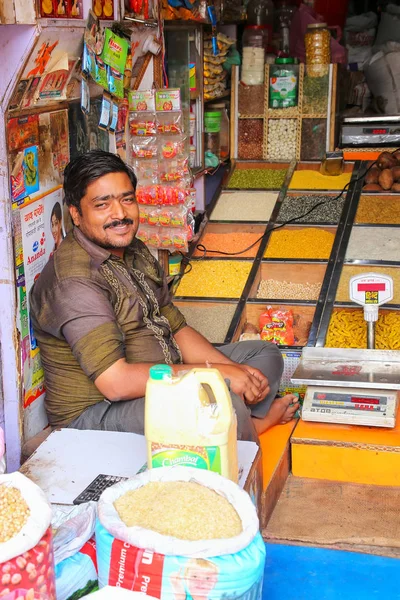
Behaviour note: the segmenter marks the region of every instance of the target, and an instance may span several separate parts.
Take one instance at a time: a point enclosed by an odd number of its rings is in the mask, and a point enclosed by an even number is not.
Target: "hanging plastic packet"
[[[81,85],[81,110],[82,110],[84,114],[89,114],[90,110],[90,95],[89,86],[86,78],[82,76]]]
[[[113,68],[109,66],[107,68],[107,72],[108,88],[109,92],[116,96],[120,98],[124,97],[123,75]]]
[[[105,63],[98,57],[96,57],[95,64],[94,75],[92,75],[95,82],[103,88],[108,90],[108,83],[107,68]]]
[[[157,140],[155,137],[145,137],[141,138],[132,136],[131,141],[131,153],[132,159],[152,159],[157,158],[158,153],[158,149]]]
[[[154,113],[146,112],[130,112],[129,122],[130,134],[133,136],[153,136],[157,134],[155,117]]]
[[[157,130],[159,134],[177,135],[183,133],[183,121],[181,112],[172,113],[166,112],[158,112],[156,115],[157,126]]]
[[[113,132],[115,131],[117,127],[118,121],[119,108],[117,103],[113,101],[112,105],[111,114],[111,122],[109,128],[110,131]]]
[[[93,69],[92,62],[92,56],[86,43],[85,42],[83,47],[82,66],[82,72],[86,75],[90,75]]]
[[[99,124],[99,128],[104,130],[108,130],[109,125],[110,121],[111,107],[112,103],[110,97],[106,96],[106,94],[103,94]]]

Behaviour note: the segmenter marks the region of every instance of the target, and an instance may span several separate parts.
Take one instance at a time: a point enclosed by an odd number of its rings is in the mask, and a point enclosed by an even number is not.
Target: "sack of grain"
[[[55,587],[54,564],[51,523],[51,508],[41,489],[22,474],[17,472],[0,476],[0,595],[3,600],[14,600],[14,598],[30,600],[55,600]]]
[[[52,524],[54,532],[54,552],[57,600],[67,600],[72,597],[76,600],[98,587],[96,551],[94,532],[96,517],[96,502],[89,502],[73,507],[61,507],[53,513]]]
[[[249,496],[234,483],[213,472],[185,467],[161,468],[143,473],[109,488],[102,495],[98,505],[99,521],[96,526],[96,536],[99,588],[109,585],[141,592],[163,600],[220,600],[222,596],[257,600],[261,598],[265,556],[265,547],[259,531],[259,524],[255,508]],[[224,537],[215,537],[215,532]]]

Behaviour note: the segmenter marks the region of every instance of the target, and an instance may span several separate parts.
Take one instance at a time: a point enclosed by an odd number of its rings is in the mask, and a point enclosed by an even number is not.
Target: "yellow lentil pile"
[[[321,285],[321,283],[298,283],[269,279],[267,280],[261,280],[257,293],[257,298],[274,299],[312,300],[317,300],[319,296]]]
[[[330,255],[334,240],[334,234],[321,228],[311,228],[297,229],[283,228],[283,229],[273,232],[271,236],[264,256],[268,258],[290,258],[313,259],[328,259]]]
[[[389,303],[394,304],[400,304],[400,268],[396,267],[380,267],[371,265],[373,266],[344,266],[342,271],[336,295],[336,302],[350,302],[349,293],[349,282],[351,278],[356,275],[372,272],[380,274],[385,274],[391,276],[393,279],[394,295],[393,300]]]
[[[337,348],[367,348],[367,326],[363,316],[363,312],[361,308],[359,310],[349,309],[338,309],[333,311],[330,322],[325,346]],[[400,350],[400,311],[380,311],[378,321],[376,325],[376,349]]]
[[[252,261],[237,261],[229,260],[213,261],[201,260],[201,261],[191,261],[192,270],[183,277],[177,289],[176,294],[178,296],[215,297],[239,298],[242,292],[252,266]]]
[[[289,185],[289,189],[308,190],[314,189],[323,190],[342,190],[345,185],[351,180],[351,173],[344,173],[338,176],[329,176],[323,175],[317,171],[311,170],[299,170],[294,172],[293,176]]]
[[[240,534],[243,530],[241,519],[236,511],[226,498],[204,486],[194,482],[172,481],[166,482],[151,482],[138,489],[129,491],[115,501],[114,505],[121,519],[128,527],[139,526],[163,534],[186,540],[199,540],[229,538]]]
[[[394,198],[384,198],[369,196],[360,197],[358,208],[355,219],[355,223],[369,223],[373,224],[377,223],[382,224],[400,224],[400,199]]]
[[[17,535],[26,523],[30,514],[30,510],[19,489],[2,484],[0,487],[0,543],[4,543]]]

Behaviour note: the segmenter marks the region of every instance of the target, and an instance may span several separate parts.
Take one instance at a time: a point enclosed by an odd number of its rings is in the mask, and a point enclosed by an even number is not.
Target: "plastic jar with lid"
[[[328,73],[331,57],[330,46],[331,36],[326,23],[314,23],[308,25],[305,37],[306,62],[307,70],[307,75],[311,77],[320,77]]]
[[[248,85],[260,85],[264,83],[265,60],[265,51],[268,41],[268,32],[264,27],[256,26],[245,27],[242,42],[243,48],[241,78],[242,82]]]
[[[220,109],[215,109],[205,112],[204,118],[205,124],[205,132],[204,136],[205,150],[210,152],[218,158],[220,154],[220,141],[221,119],[222,115]]]
[[[285,108],[296,107],[298,103],[298,66],[293,58],[277,58],[274,66],[270,67],[269,94],[269,108]]]

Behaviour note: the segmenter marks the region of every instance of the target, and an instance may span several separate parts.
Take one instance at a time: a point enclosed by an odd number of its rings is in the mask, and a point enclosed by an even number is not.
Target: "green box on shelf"
[[[125,69],[129,46],[128,40],[117,35],[111,31],[111,29],[106,28],[104,45],[101,56],[102,60],[108,65],[123,74]]]

